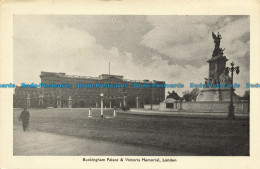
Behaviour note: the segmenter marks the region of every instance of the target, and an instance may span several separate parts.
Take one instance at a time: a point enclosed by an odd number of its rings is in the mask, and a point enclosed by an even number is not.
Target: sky
[[[240,74],[234,76],[234,83],[241,83],[241,88],[236,90],[236,94],[243,95],[246,89],[245,84],[249,82],[250,50],[250,20],[249,16],[223,16],[219,15],[215,16],[188,16],[164,15],[156,16],[152,15],[148,16],[144,15],[31,15],[14,15],[14,42],[13,46],[14,54],[14,84],[19,85],[22,83],[40,83],[40,71],[61,72],[71,75],[90,76],[96,77],[102,74],[108,74],[110,61],[111,74],[119,75],[123,75],[125,79],[138,80],[148,79],[165,81],[168,84],[181,83],[185,85],[185,89],[166,89],[166,92],[174,90],[181,96],[184,91],[191,90],[189,83],[204,83],[204,78],[208,77],[209,66],[207,62],[211,57],[214,47],[214,41],[212,38],[212,32],[219,32],[222,36],[220,47],[225,48],[224,55],[228,58],[227,67],[233,61],[236,65],[240,67]]]

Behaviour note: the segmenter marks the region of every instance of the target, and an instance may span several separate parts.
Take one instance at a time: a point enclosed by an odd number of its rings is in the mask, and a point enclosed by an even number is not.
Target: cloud
[[[226,64],[230,67],[230,62],[233,61],[240,66],[242,73],[234,79],[238,82],[241,82],[242,86],[249,81],[249,52],[250,46],[249,41],[250,37],[249,18],[246,16],[165,16],[161,17],[155,16],[147,16],[148,21],[154,25],[154,29],[150,30],[143,38],[141,43],[150,48],[156,50],[169,56],[168,63],[181,65],[187,68],[187,64],[194,69],[183,70],[190,72],[190,73],[185,75],[184,73],[174,77],[186,81],[181,77],[185,76],[192,81],[195,77],[191,75],[191,70],[197,72],[203,70],[207,72],[209,71],[202,68],[207,65],[206,60],[210,59],[214,46],[213,40],[211,36],[211,32],[214,31],[215,33],[220,32],[223,38],[221,43],[221,47],[226,49],[224,54],[231,60]],[[243,94],[244,90],[238,90],[238,94]],[[201,82],[203,82],[203,77],[201,77]]]
[[[160,52],[167,54],[170,58],[178,60],[190,59],[192,60],[197,58],[201,58],[200,52],[203,48],[203,51],[208,50],[209,52],[210,46],[207,44],[206,46],[205,41],[210,41],[210,37],[206,36],[209,32],[207,25],[201,23],[198,17],[179,16],[175,16],[171,17],[172,16],[158,17],[148,16],[148,20],[156,27],[146,34],[143,38],[142,43],[151,48],[156,49]]]
[[[141,79],[159,80],[163,80],[169,83],[185,83],[186,89],[173,89],[181,94],[185,90],[189,90],[189,82],[204,83],[204,78],[208,76],[208,64],[206,61],[211,57],[214,46],[213,40],[211,36],[211,31],[220,32],[223,38],[221,43],[221,47],[226,48],[225,53],[229,60],[228,65],[232,60],[241,67],[241,74],[235,77],[236,82],[244,82],[249,80],[249,48],[250,44],[249,39],[249,17],[217,16],[75,16],[39,15],[14,15],[14,79],[15,83],[28,82],[40,82],[39,75],[41,71],[64,72],[71,75],[96,76],[108,72],[108,62],[111,62],[111,73],[124,75],[125,78],[143,80]],[[242,89],[239,94],[243,93]]]
[[[14,45],[14,78],[17,83],[26,82],[35,82],[39,81],[39,75],[41,71],[64,72],[68,74],[97,76],[108,71],[108,63],[111,62],[111,73],[124,75],[126,78],[135,79],[145,79],[143,78],[153,79],[154,75],[157,74],[156,79],[164,80],[163,76],[160,76],[161,69],[151,71],[155,65],[167,64],[167,62],[161,63],[156,60],[156,63],[148,67],[135,63],[136,58],[131,53],[124,51],[120,51],[119,47],[115,46],[110,48],[105,47],[99,43],[97,41],[96,37],[83,29],[79,29],[71,26],[65,25],[61,27],[49,22],[48,18],[42,17],[26,16],[24,17],[20,16],[15,18]],[[26,61],[26,64],[20,64]]]

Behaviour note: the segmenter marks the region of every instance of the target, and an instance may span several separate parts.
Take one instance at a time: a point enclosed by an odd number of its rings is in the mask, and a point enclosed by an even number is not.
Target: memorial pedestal
[[[206,88],[201,91],[201,92],[197,97],[196,101],[230,101],[231,90],[230,88],[226,89],[220,88]],[[233,97],[234,101],[238,101],[239,99],[237,98],[239,97],[234,94],[233,93]]]

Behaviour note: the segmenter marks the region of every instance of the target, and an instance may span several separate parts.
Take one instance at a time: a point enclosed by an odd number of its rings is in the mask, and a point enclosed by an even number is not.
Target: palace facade
[[[143,108],[145,104],[158,104],[165,99],[165,88],[150,88],[135,88],[134,84],[144,85],[147,84],[159,84],[163,85],[166,83],[164,81],[160,81],[152,80],[154,81],[144,80],[128,80],[119,75],[115,75],[103,74],[98,77],[79,76],[69,75],[64,74],[66,73],[45,72],[41,72],[40,79],[41,77],[41,83],[46,84],[71,84],[71,88],[28,88],[16,87],[14,97],[14,107],[23,107],[23,106],[39,108],[42,107],[53,107],[62,108],[60,107],[77,108],[100,107],[101,93],[103,93],[104,107],[111,108],[115,107],[119,108],[125,106],[132,108]],[[124,84],[124,87],[106,87],[108,88],[95,87],[97,83],[102,84],[108,84],[114,86],[120,84]],[[81,84],[93,84],[94,87],[87,87],[83,88],[78,86],[79,82]]]

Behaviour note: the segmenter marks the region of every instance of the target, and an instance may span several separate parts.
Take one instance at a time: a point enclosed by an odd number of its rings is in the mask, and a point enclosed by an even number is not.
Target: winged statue
[[[218,48],[219,48],[221,39],[223,38],[221,36],[218,31],[218,35],[215,35],[213,31],[212,33],[212,38],[214,39],[215,47]]]

